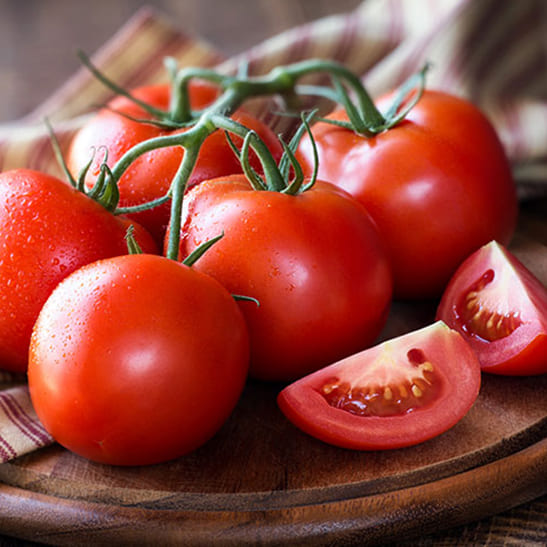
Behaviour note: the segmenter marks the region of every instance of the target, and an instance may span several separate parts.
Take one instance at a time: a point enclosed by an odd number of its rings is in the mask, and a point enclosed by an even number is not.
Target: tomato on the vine
[[[484,372],[508,375],[529,375],[547,373],[547,289],[513,254],[494,240],[481,248],[466,259],[455,273],[442,297],[437,313],[437,317],[462,334],[477,354]]]
[[[135,238],[143,250],[154,253],[158,250],[151,236],[142,227],[124,218],[115,216],[97,203],[61,180],[46,174],[26,169],[18,169],[0,173],[0,288],[2,312],[0,316],[0,368],[22,373],[27,369],[28,348],[32,327],[44,302],[58,283],[75,269],[99,259],[128,253],[125,235],[130,224],[135,228]]]
[[[92,150],[96,149],[94,160],[88,172],[87,183],[92,186],[97,177],[104,158],[99,149],[104,147],[108,152],[107,164],[112,167],[130,148],[146,140],[183,131],[185,129],[172,129],[150,124],[152,116],[141,107],[127,98],[120,96],[114,99],[94,116],[76,133],[68,152],[67,163],[71,171],[76,174],[90,161]],[[139,205],[163,197],[168,191],[172,180],[180,165],[184,152],[183,147],[171,147],[151,150],[135,160],[119,180],[120,207]],[[224,175],[242,172],[241,164],[231,148],[223,132],[218,130],[207,138],[200,150],[197,163],[187,183],[189,187],[201,181]],[[149,230],[161,246],[169,218],[169,203],[154,208],[128,215]],[[281,156],[282,148],[275,134],[261,121],[242,110],[237,110],[232,118],[255,132],[263,140],[276,158]],[[134,97],[156,108],[168,109],[171,93],[170,85],[163,84],[137,88],[131,92]],[[204,82],[194,82],[189,87],[189,96],[192,107],[197,110],[204,108],[218,96],[218,88]],[[255,155],[251,153],[251,161],[254,168],[260,171],[260,163]],[[234,137],[236,144],[240,140]]]
[[[301,379],[283,389],[278,396],[278,404],[288,419],[305,432],[327,443],[346,448],[362,450],[392,449],[418,444],[445,432],[465,416],[478,396],[481,381],[480,366],[476,356],[462,336],[440,321],[427,327],[388,341],[335,363]]]
[[[204,182],[191,189],[185,197],[182,221],[180,250],[182,259],[204,242],[224,233],[223,237],[201,257],[194,267],[215,277],[234,294],[255,298],[259,304],[243,300],[240,304],[249,325],[251,345],[250,375],[264,380],[285,380],[294,379],[373,343],[385,323],[390,305],[392,284],[388,262],[373,222],[361,205],[344,191],[330,184],[317,181],[313,187],[295,195],[267,190],[254,190],[243,174]]]
[[[202,445],[217,432],[231,413],[242,391],[247,376],[249,349],[248,334],[244,319],[234,299],[216,280],[191,268],[161,256],[137,254],[98,261],[81,268],[62,281],[47,300],[33,330],[29,355],[29,387],[33,405],[42,424],[59,443],[74,452],[94,461],[117,465],[139,465],[157,463],[178,457]]]
[[[489,121],[476,107],[467,101],[441,92],[426,90],[419,101],[399,124],[374,136],[361,136],[351,130],[323,122],[316,123],[312,129],[319,156],[319,177],[338,185],[354,195],[371,214],[388,249],[394,273],[395,297],[408,298],[438,297],[456,268],[468,255],[492,239],[507,243],[513,234],[517,215],[517,197],[509,163],[498,137]],[[314,163],[310,139],[305,135],[300,145],[298,158],[310,173]],[[333,120],[349,120],[344,110],[337,110],[327,117]]]

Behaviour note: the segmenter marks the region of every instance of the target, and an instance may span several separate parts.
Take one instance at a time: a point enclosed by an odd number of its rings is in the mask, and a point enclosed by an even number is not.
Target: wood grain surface
[[[132,544],[193,545],[281,545],[292,544],[323,545],[374,545],[384,542],[419,541],[424,535],[499,513],[546,494],[547,444],[547,376],[514,378],[484,375],[479,398],[467,416],[447,433],[418,446],[383,452],[361,452],[339,449],[320,442],[300,432],[285,419],[274,402],[281,385],[250,381],[235,411],[220,432],[202,448],[178,460],[155,466],[119,468],[92,463],[55,445],[0,466],[0,531],[22,539],[60,545]],[[512,249],[543,282],[547,283],[546,255],[547,225],[537,206],[524,209]],[[435,310],[434,301],[408,305],[396,302],[382,337],[388,338],[432,322]]]
[[[185,458],[161,466],[121,469],[93,464],[54,446],[0,467],[0,546],[16,546],[36,544],[97,545],[116,543],[197,544],[281,544],[294,543],[352,545],[388,543],[404,545],[543,545],[547,539],[546,378],[514,380],[487,376],[478,401],[468,416],[450,432],[421,446],[392,452],[360,453],[336,449],[309,438],[292,427],[277,410],[274,397],[280,386],[250,383],[234,415],[219,434],[203,448]],[[0,121],[16,119],[32,110],[79,67],[74,52],[78,46],[91,53],[107,40],[142,4],[152,4],[172,17],[181,29],[201,35],[230,56],[282,30],[328,14],[346,11],[358,5],[360,0],[277,0],[125,1],[95,0],[92,4],[76,1],[0,0]],[[513,247],[520,258],[547,284],[547,200],[525,206]],[[397,303],[383,337],[388,337],[429,322],[435,303],[425,301],[417,310]]]

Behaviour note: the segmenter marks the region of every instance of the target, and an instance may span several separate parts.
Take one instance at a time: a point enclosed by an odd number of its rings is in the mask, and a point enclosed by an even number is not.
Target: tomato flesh
[[[502,312],[500,308],[501,302],[495,298],[495,289],[492,291],[492,283],[496,277],[493,269],[488,269],[480,278],[462,297],[456,309],[456,313],[460,319],[462,329],[468,336],[477,337],[487,342],[492,342],[507,337],[517,329],[522,323],[518,313],[510,310]]]
[[[325,442],[347,448],[366,450],[397,448],[417,444],[442,433],[452,427],[468,412],[479,393],[480,383],[480,367],[477,358],[462,336],[440,321],[425,328],[391,340],[347,358],[307,376],[288,386],[279,394],[278,401],[280,408],[293,423],[307,433]]]
[[[436,316],[464,335],[477,354],[484,370],[493,373],[515,375],[541,374],[547,372],[547,291],[542,283],[513,255],[499,243],[493,241],[481,248],[464,261],[451,280],[441,300]]]
[[[320,391],[331,406],[342,409],[360,416],[388,416],[406,413],[425,406],[435,399],[439,392],[439,385],[436,371],[432,364],[422,350],[415,348],[410,349],[406,355],[406,359],[398,360],[390,353],[386,344],[383,360],[363,372],[354,385],[335,377],[323,385]],[[378,374],[379,369],[383,369],[383,376]],[[390,371],[386,375],[385,370]]]

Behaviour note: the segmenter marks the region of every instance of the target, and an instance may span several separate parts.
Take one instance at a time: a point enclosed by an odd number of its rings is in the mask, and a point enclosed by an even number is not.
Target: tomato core
[[[456,311],[466,334],[490,342],[510,336],[523,322],[515,311],[500,312],[498,309],[494,309],[488,304],[492,301],[488,297],[489,288],[495,277],[495,270],[489,269],[463,294]]]
[[[380,361],[387,373],[379,374],[376,367],[372,367],[363,373],[355,383],[342,381],[337,377],[331,377],[317,390],[330,406],[358,416],[375,416],[382,417],[406,414],[426,406],[437,398],[440,387],[440,382],[435,372],[434,366],[421,349],[413,348],[407,352],[407,361],[402,363],[389,355],[389,350]]]

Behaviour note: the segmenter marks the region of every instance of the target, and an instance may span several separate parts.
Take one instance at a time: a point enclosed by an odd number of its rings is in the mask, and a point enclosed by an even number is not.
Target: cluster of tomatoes
[[[180,210],[165,202],[152,208],[130,209],[169,195],[186,151],[182,146],[153,146],[129,164],[117,182],[120,209],[128,212],[118,216],[64,181],[24,168],[0,174],[0,290],[3,312],[0,316],[0,362],[3,369],[26,373],[35,410],[51,436],[67,448],[94,461],[122,465],[151,464],[178,457],[202,445],[217,432],[233,410],[248,378],[289,383],[278,396],[281,409],[298,427],[328,442],[358,449],[392,448],[418,443],[448,429],[466,414],[479,393],[481,369],[508,374],[535,374],[547,371],[547,294],[542,284],[502,246],[509,241],[516,224],[517,202],[511,171],[498,138],[486,118],[468,102],[443,93],[426,91],[401,123],[373,135],[361,135],[345,126],[319,120],[300,142],[294,156],[313,183],[296,188],[257,189],[248,173],[259,179],[265,167],[259,152],[251,152],[248,164],[240,161],[224,131],[213,131],[200,145]],[[171,86],[163,85],[134,90],[138,102],[119,96],[76,134],[67,156],[69,171],[83,173],[82,184],[92,189],[106,166],[98,154],[90,163],[90,149],[106,147],[111,167],[139,144],[189,130],[153,123],[140,101],[161,110],[169,107]],[[436,324],[371,348],[385,324],[393,297],[410,299],[437,298],[443,293]],[[281,158],[285,149],[269,128],[240,108],[230,118],[260,137],[274,160]],[[191,108],[206,111],[219,97],[218,87],[193,82],[189,87]],[[172,230],[179,231],[177,257],[167,257],[166,245]],[[348,122],[344,109],[332,113],[331,120]],[[196,261],[194,254],[214,239],[214,243]],[[139,252],[128,253],[126,236],[131,225],[130,246]]]

